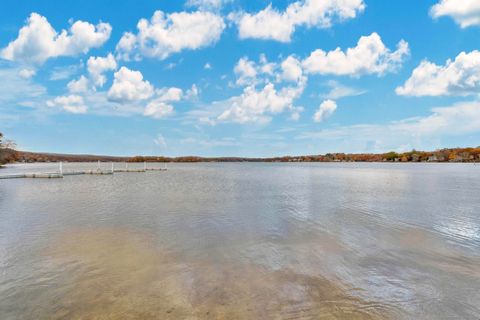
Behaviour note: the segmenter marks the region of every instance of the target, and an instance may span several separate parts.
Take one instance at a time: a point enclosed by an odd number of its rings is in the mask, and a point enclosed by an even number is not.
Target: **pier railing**
[[[0,175],[0,179],[8,179],[31,178],[43,178],[45,179],[62,178],[65,176],[90,175],[112,175],[115,173],[140,173],[150,171],[167,171],[166,163],[164,168],[148,168],[146,161],[142,169],[134,168],[130,168],[127,162],[124,168],[115,168],[114,163],[111,163],[111,169],[105,169],[101,168],[101,164],[99,160],[96,169],[78,170],[64,170],[63,162],[59,162],[58,171],[54,172],[46,172],[24,173],[17,173],[2,175]]]

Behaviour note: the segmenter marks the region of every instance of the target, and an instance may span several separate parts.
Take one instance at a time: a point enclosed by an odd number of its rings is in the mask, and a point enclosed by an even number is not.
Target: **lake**
[[[0,319],[359,319],[480,319],[480,166],[471,164],[288,163],[200,163],[196,164],[169,164],[167,172],[117,173],[112,176],[71,176],[60,179],[30,179],[0,180]],[[0,174],[56,170],[56,164],[11,165],[0,170]],[[64,170],[76,168],[96,168],[96,164],[65,164]]]

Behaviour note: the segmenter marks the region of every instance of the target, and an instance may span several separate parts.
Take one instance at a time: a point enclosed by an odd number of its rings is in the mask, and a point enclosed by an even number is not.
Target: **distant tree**
[[[455,151],[453,151],[449,153],[448,158],[449,161],[455,161],[457,157],[457,155]]]
[[[383,155],[385,156],[383,156],[385,160],[389,161],[393,161],[398,158],[399,158],[399,155],[395,152],[390,152],[385,154]]]
[[[6,163],[6,159],[4,147],[3,138],[3,133],[0,132],[0,166],[5,163]]]
[[[0,131],[0,165],[17,160],[18,153],[14,150],[16,146],[14,142],[10,140],[4,140],[4,135]]]

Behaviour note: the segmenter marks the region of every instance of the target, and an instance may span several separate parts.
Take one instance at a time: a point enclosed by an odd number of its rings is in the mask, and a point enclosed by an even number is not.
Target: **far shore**
[[[402,153],[393,152],[381,153],[330,153],[319,155],[285,156],[277,157],[258,158],[240,157],[210,157],[188,156],[175,157],[157,156],[137,156],[131,157],[71,154],[43,153],[9,150],[9,158],[7,163],[37,163],[60,162],[127,162],[131,163],[152,162],[185,163],[208,162],[383,162],[396,162],[400,163],[405,162],[460,163],[480,163],[480,147],[475,148],[456,148],[444,149],[433,151],[420,151],[414,150]]]

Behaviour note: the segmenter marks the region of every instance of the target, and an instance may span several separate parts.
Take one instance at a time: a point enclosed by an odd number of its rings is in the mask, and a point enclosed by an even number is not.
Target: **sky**
[[[480,25],[480,2],[475,0],[304,0],[292,1],[200,0],[171,1],[163,0],[72,0],[68,1],[2,0],[0,7],[0,132],[17,143],[20,150],[62,153],[115,155],[220,156],[262,157],[347,152],[357,153],[420,150],[480,145]]]

